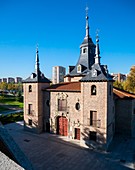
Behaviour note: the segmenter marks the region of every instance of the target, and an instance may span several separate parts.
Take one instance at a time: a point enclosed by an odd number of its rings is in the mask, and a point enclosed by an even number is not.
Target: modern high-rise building
[[[56,83],[64,82],[64,78],[66,71],[66,69],[64,67],[60,66],[54,66],[52,70],[52,80],[53,84],[58,84]]]
[[[22,82],[22,78],[20,77],[16,77],[15,79],[15,83],[21,83]]]
[[[7,83],[14,83],[15,81],[15,79],[11,77],[8,77],[7,79]]]
[[[7,78],[2,78],[2,82],[6,82],[7,84]]]

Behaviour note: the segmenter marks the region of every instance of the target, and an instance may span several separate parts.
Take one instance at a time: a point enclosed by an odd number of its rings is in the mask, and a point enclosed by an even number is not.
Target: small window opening
[[[30,119],[28,119],[28,123],[31,127],[32,125],[32,120]]]
[[[81,73],[81,65],[78,65],[77,68],[77,72],[80,73]]]
[[[29,92],[32,92],[32,87],[33,86],[29,85]]]
[[[96,87],[97,86],[93,85],[91,87],[91,95],[96,95]]]
[[[83,51],[83,53],[86,53],[86,50],[88,49],[84,48]]]
[[[28,104],[28,114],[32,114],[32,104]]]
[[[95,141],[97,140],[97,132],[91,131],[90,131],[89,135],[89,139]]]

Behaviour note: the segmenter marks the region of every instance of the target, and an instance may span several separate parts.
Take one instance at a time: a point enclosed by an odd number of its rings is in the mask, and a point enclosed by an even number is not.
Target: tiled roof
[[[81,92],[81,82],[62,82],[64,83],[54,84],[49,87],[43,90],[49,91],[56,92],[54,91],[58,92],[56,91],[61,92]],[[113,91],[114,95],[115,95],[120,98],[127,98],[132,99],[130,98],[135,98],[135,94],[130,93],[116,88],[114,87],[113,86]]]
[[[114,87],[113,90],[113,92],[117,97],[122,98],[135,98],[135,94],[130,93],[123,90],[121,90],[117,88]]]
[[[44,90],[51,91],[60,91],[75,92],[81,92],[81,83],[79,82],[63,82],[65,83],[54,84]]]

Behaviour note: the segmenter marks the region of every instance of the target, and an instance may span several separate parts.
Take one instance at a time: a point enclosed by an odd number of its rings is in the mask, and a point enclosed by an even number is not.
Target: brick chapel
[[[24,99],[24,129],[37,133],[46,132],[52,133],[65,136],[72,140],[79,140],[81,145],[84,145],[102,148],[107,148],[112,140],[115,133],[116,132],[123,134],[126,133],[131,136],[133,136],[135,127],[135,120],[134,116],[135,110],[135,95],[113,88],[113,77],[110,75],[106,65],[101,65],[100,59],[99,38],[97,34],[96,39],[96,46],[93,42],[91,37],[89,33],[89,28],[88,15],[86,12],[86,34],[82,43],[80,46],[80,55],[77,64],[74,66],[69,66],[69,73],[65,77],[63,83],[57,84],[51,84],[51,81],[45,77],[43,73],[40,71],[39,62],[39,53],[37,48],[36,55],[35,72],[30,75],[27,79],[23,81]]]

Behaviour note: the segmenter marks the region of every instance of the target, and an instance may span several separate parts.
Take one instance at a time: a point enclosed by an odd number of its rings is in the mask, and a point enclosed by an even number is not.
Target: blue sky
[[[135,0],[63,0],[0,0],[0,64],[0,78],[22,76],[25,80],[34,70],[36,46],[39,43],[40,68],[47,78],[51,78],[52,72],[52,66],[60,65],[68,68],[69,65],[75,65],[79,56],[79,47],[85,36],[85,13],[86,1],[89,7],[89,13],[90,35],[95,43],[96,30],[99,29],[100,42],[101,62],[103,64],[108,64],[109,72],[119,73],[117,72],[128,73],[132,65],[135,65]]]

